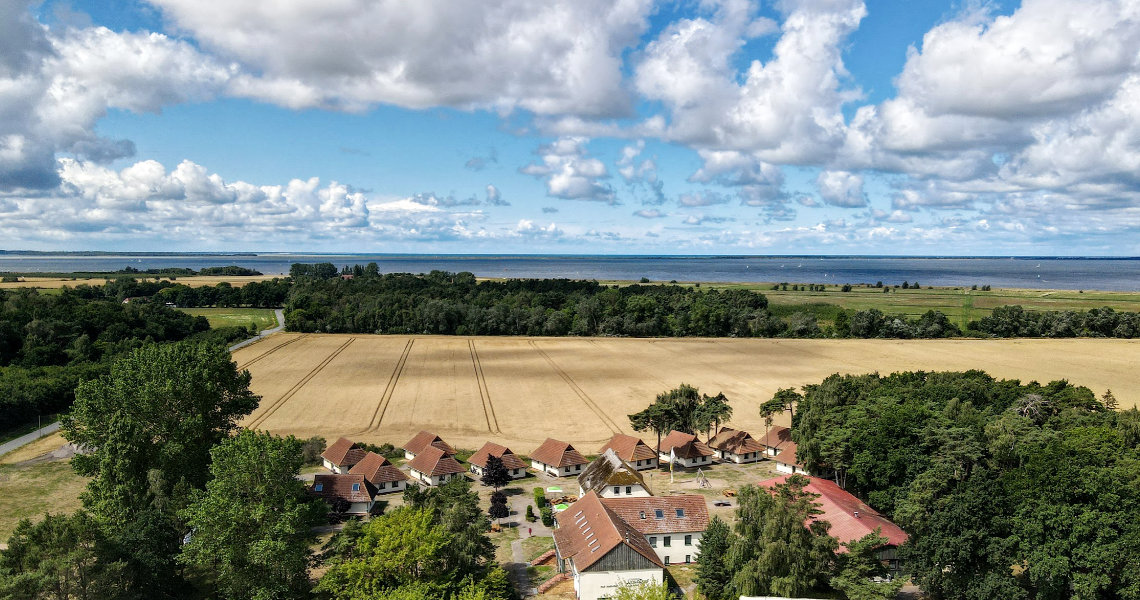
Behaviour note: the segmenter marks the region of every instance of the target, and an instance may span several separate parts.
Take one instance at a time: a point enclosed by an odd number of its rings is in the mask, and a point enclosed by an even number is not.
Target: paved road
[[[278,323],[277,327],[269,329],[262,330],[258,335],[238,343],[229,347],[229,351],[232,352],[249,345],[268,336],[281,331],[284,329],[284,316],[283,309],[276,309],[275,313]]]
[[[59,430],[61,424],[57,421],[44,427],[20,437],[0,445],[0,455],[3,455],[40,438],[51,434]]]

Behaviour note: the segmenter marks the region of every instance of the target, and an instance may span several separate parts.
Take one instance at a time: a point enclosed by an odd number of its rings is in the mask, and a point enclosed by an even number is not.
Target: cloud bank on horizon
[[[845,0],[712,0],[656,4],[647,0],[497,0],[473,4],[352,0],[279,4],[244,0],[149,0],[132,3],[0,0],[0,247],[36,249],[667,253],[1140,254],[1140,0],[1030,0],[917,7],[908,2]]]

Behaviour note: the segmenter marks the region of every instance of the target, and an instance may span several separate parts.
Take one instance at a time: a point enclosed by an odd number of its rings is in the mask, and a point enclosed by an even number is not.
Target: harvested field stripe
[[[308,333],[300,336],[288,339],[282,343],[275,346],[258,356],[237,367],[239,371],[247,368],[280,349],[284,347],[308,336]]]
[[[396,365],[379,402],[373,414],[368,428],[359,433],[374,431],[378,429],[393,395],[399,379],[404,369],[416,338],[409,339],[401,356]]]
[[[553,359],[532,340],[528,340],[529,345],[539,353],[591,411],[595,413],[606,427],[610,429],[612,433],[621,433],[620,427],[607,415],[593,401]]]
[[[502,434],[494,410],[478,353],[473,339],[468,340],[473,367],[475,371],[477,381],[477,385],[482,402],[487,422],[488,431],[492,433]]]
[[[246,428],[251,429],[258,427],[291,398],[323,369],[345,350],[356,338],[354,337],[349,339],[334,351],[269,407],[258,417],[253,420]]]

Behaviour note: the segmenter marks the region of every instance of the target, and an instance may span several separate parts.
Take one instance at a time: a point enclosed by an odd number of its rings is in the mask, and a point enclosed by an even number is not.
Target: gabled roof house
[[[705,498],[699,495],[674,495],[637,498],[603,498],[601,503],[643,534],[664,564],[689,563],[694,561],[699,553],[700,540],[709,524],[709,515]]]
[[[555,548],[559,571],[568,574],[573,580],[575,592],[579,600],[597,600],[611,596],[616,588],[622,585],[647,583],[660,584],[664,576],[664,564],[642,533],[605,506],[594,491],[588,493],[557,516],[557,527],[554,531]]]
[[[690,468],[711,464],[711,459],[714,454],[710,448],[698,439],[696,435],[673,430],[662,440],[658,450],[660,460],[667,464],[671,459],[679,466]]]
[[[382,494],[402,491],[405,487],[408,476],[384,457],[373,452],[368,452],[357,464],[352,467],[349,473],[353,475],[363,475],[370,486],[373,494]]]
[[[501,460],[513,479],[527,477],[526,464],[507,447],[492,442],[488,442],[467,460],[470,471],[477,476],[482,476],[489,457],[494,456]]]
[[[421,431],[402,447],[405,451],[405,457],[409,461],[429,447],[435,447],[441,450],[448,455],[454,455],[455,451],[450,445],[445,442],[436,434],[426,431]]]
[[[759,461],[763,458],[764,446],[745,431],[724,427],[709,441],[708,445],[721,460],[733,462],[739,464]]]
[[[579,490],[580,497],[591,491],[597,493],[601,498],[622,497],[638,497],[651,496],[652,493],[640,472],[618,457],[612,449],[607,449],[604,453],[586,467],[584,471],[578,476]]]
[[[363,474],[316,474],[310,488],[310,492],[328,502],[334,511],[352,515],[368,515],[373,505],[373,497]]]
[[[530,454],[531,466],[536,469],[557,477],[562,477],[580,474],[583,468],[588,462],[571,444],[548,437],[541,445]]]
[[[603,453],[608,449],[612,449],[619,458],[638,470],[652,469],[658,467],[658,454],[640,438],[620,433],[614,435],[598,452]]]
[[[342,437],[331,445],[321,454],[323,467],[334,473],[346,473],[365,456],[365,451],[358,447],[352,440]]]
[[[777,456],[785,450],[788,443],[792,443],[790,427],[776,426],[769,429],[764,437],[760,442],[767,456]]]
[[[466,470],[453,456],[434,446],[427,446],[412,459],[408,464],[412,478],[428,485],[435,486],[446,482],[456,477],[461,477]]]

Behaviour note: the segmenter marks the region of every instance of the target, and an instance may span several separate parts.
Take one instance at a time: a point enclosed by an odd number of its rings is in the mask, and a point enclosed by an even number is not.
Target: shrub
[[[533,506],[528,504],[526,508],[526,512],[525,517],[527,521],[533,523],[538,519],[535,515],[533,510]]]
[[[534,497],[535,503],[539,509],[543,509],[547,504],[547,502],[544,490],[540,487],[536,487],[534,490]]]
[[[546,506],[541,509],[541,516],[542,522],[544,526],[551,527],[554,525],[553,512],[552,508],[550,506]]]
[[[326,440],[322,437],[314,436],[303,442],[302,449],[303,464],[308,465],[314,465],[321,464],[322,460],[321,455],[326,448]]]

